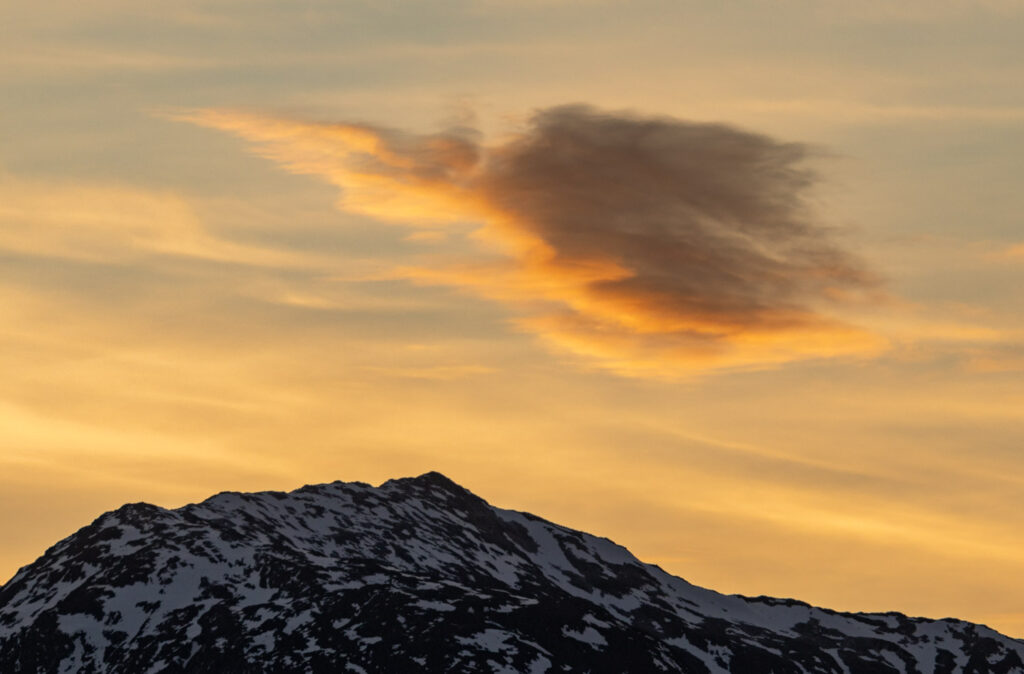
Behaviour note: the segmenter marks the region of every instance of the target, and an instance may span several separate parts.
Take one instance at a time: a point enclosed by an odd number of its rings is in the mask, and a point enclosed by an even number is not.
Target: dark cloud
[[[862,287],[868,280],[864,272],[844,253],[830,243],[804,210],[803,195],[814,176],[802,166],[806,148],[724,126],[606,114],[579,105],[538,112],[527,134],[493,151],[477,183],[492,203],[552,249],[550,265],[570,267],[599,260],[623,268],[623,277],[595,280],[587,288],[593,299],[623,308],[625,324],[641,323],[662,326],[659,331],[684,329],[720,335],[753,327],[780,329],[818,320],[807,304],[834,289]]]
[[[570,349],[622,372],[643,374],[726,366],[756,366],[802,358],[873,352],[881,340],[830,317],[830,305],[872,288],[871,276],[831,239],[809,210],[805,198],[816,177],[806,166],[808,148],[726,126],[602,111],[576,104],[537,112],[522,133],[500,144],[487,146],[471,131],[419,136],[355,125],[312,125],[206,112],[192,118],[201,123],[229,129],[257,142],[261,152],[298,171],[323,175],[343,188],[342,206],[416,226],[472,218],[484,224],[481,233],[507,245],[509,264],[406,270],[414,279],[473,287],[491,296],[529,307],[521,324]]]

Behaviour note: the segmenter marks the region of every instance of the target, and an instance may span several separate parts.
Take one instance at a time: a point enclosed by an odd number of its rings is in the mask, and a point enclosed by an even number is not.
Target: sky
[[[1024,638],[1024,191],[1018,188],[1024,169],[1024,2],[1013,0],[738,0],[729,3],[587,0],[441,0],[421,2],[183,0],[173,3],[57,0],[0,5],[0,581],[102,512],[138,500],[173,508],[225,490],[284,490],[334,480],[377,482],[437,469],[489,501],[615,540],[645,561],[719,592],[793,597],[834,609],[964,618]]]

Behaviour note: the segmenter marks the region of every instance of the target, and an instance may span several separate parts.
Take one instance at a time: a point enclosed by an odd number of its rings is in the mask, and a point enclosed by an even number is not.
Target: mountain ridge
[[[0,672],[382,671],[609,672],[817,672],[856,673],[1024,672],[1024,642],[957,619],[910,618],[900,613],[847,613],[814,607],[800,600],[722,594],[700,588],[640,560],[615,542],[558,525],[528,513],[498,508],[433,470],[416,477],[391,479],[378,486],[342,481],[304,486],[291,492],[223,492],[173,510],[136,502],[106,513],[50,548],[0,588]]]

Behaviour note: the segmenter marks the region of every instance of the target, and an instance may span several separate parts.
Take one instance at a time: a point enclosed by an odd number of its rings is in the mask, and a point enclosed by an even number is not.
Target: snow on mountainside
[[[526,513],[497,509],[435,472],[389,482],[378,487],[342,482],[305,487],[293,492],[227,493],[175,510],[134,503],[107,514],[56,545],[0,589],[0,672],[397,672],[608,672],[876,673],[1024,672],[1024,644],[982,626],[954,620],[913,619],[899,614],[842,614],[790,600],[727,596],[697,587],[642,562],[612,542],[553,524]]]

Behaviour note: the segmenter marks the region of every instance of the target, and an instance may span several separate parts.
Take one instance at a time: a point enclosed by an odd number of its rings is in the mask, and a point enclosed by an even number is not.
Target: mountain
[[[703,673],[1024,673],[1024,644],[983,626],[950,619],[928,620],[897,614],[839,613],[791,600],[726,596],[693,585],[642,562],[611,541],[550,523],[533,515],[496,508],[436,472],[374,486],[342,482],[304,487],[293,492],[225,493],[172,511],[139,502],[106,514],[54,546],[0,589],[0,673],[354,672],[359,673],[476,672]]]

